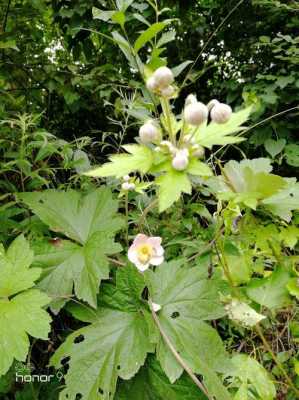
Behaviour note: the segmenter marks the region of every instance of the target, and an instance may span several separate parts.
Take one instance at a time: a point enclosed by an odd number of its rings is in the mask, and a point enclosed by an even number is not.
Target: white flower
[[[160,307],[162,306],[156,303],[152,302],[152,308],[155,313],[159,311],[159,309],[160,311],[162,307]]]
[[[218,103],[212,108],[210,113],[212,121],[218,124],[222,124],[227,122],[230,118],[232,113],[232,110],[230,106],[226,104],[222,103]]]
[[[158,89],[158,84],[154,76],[151,76],[151,77],[147,79],[146,84],[147,89],[152,92]]]
[[[149,121],[140,127],[139,131],[139,135],[140,139],[143,144],[147,144],[151,143],[155,141],[159,138],[159,130],[157,126],[151,121]]]
[[[160,90],[161,89],[165,88],[168,86],[174,81],[174,77],[172,72],[168,67],[164,66],[163,67],[159,67],[154,73],[153,76]]]
[[[125,182],[121,184],[123,185],[121,186],[123,190],[129,191],[130,190],[134,190],[136,187],[134,183]]]
[[[161,92],[161,96],[168,98],[171,98],[174,94],[175,90],[173,86],[168,86],[166,87],[161,89],[160,94]]]
[[[149,237],[143,234],[138,234],[135,238],[133,242],[128,251],[128,257],[131,262],[142,272],[148,269],[150,265],[156,266],[162,264],[164,260],[164,250],[161,244],[162,240],[161,237]]]
[[[186,99],[185,102],[185,106],[190,105],[188,104],[193,104],[197,103],[197,97],[195,95],[191,94],[189,94]]]
[[[175,156],[172,161],[172,165],[174,169],[180,171],[185,170],[188,165],[189,161],[188,154],[189,156],[189,153],[187,149],[183,149],[177,151]]]
[[[198,103],[192,103],[187,105],[184,110],[184,115],[185,121],[189,124],[196,126],[200,125],[207,120],[208,116],[208,110],[207,106],[200,102],[196,102]]]

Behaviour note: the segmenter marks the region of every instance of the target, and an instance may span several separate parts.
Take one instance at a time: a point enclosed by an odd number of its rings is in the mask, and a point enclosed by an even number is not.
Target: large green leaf
[[[21,361],[25,361],[29,347],[29,340],[28,335],[47,340],[50,328],[51,317],[42,308],[51,301],[46,295],[35,289],[30,289],[40,274],[40,269],[29,269],[32,259],[32,253],[27,242],[22,235],[14,240],[6,253],[1,247],[0,264],[0,275],[1,279],[0,288],[0,375],[6,374],[14,359]]]
[[[192,188],[191,183],[186,173],[177,171],[170,169],[170,170],[156,179],[156,182],[159,186],[158,194],[159,200],[159,211],[161,212],[165,210],[171,206],[175,202],[179,199],[182,193],[191,194]]]
[[[260,364],[254,359],[244,354],[235,354],[232,359],[232,369],[228,375],[234,377],[232,385],[237,388],[237,392],[233,400],[249,400],[253,398],[250,394],[252,389],[257,392],[259,399],[266,400],[272,400],[276,398],[276,392],[274,384],[268,373],[261,364]]]
[[[52,308],[58,310],[72,294],[73,285],[77,297],[88,302],[92,306],[96,307],[96,297],[99,290],[100,280],[109,278],[109,264],[107,256],[120,251],[122,246],[114,242],[113,236],[122,225],[122,220],[116,214],[117,202],[113,200],[110,190],[101,188],[87,195],[83,195],[75,191],[60,192],[53,190],[40,193],[25,193],[21,195],[22,200],[53,230],[62,233],[75,241],[76,243],[65,240],[59,240],[55,242],[44,242],[35,246],[35,266],[42,267],[44,272],[39,286],[53,298]]]
[[[211,187],[218,192],[219,199],[228,200],[232,200],[237,203],[242,203],[247,206],[254,209],[260,204],[262,204],[262,200],[269,198],[287,186],[287,180],[279,176],[270,173],[271,169],[270,161],[266,159],[262,158],[260,159],[244,160],[239,163],[235,161],[229,161],[222,170],[222,174],[223,175],[211,180],[212,184]]]
[[[230,399],[230,396],[217,375],[217,371],[221,372],[228,361],[222,342],[216,330],[211,327],[205,320],[215,319],[223,316],[225,312],[219,300],[219,293],[222,289],[219,279],[204,279],[199,267],[188,268],[182,267],[179,262],[164,263],[155,273],[148,273],[149,286],[152,301],[161,306],[158,316],[163,329],[180,355],[195,372],[203,375],[208,390],[220,400]],[[157,349],[157,356],[165,373],[172,383],[179,378],[183,370],[161,337]]]
[[[61,399],[75,400],[80,393],[82,400],[91,400],[98,399],[107,400],[113,398],[118,377],[127,380],[134,376],[145,361],[147,353],[153,349],[150,340],[149,326],[145,315],[150,313],[140,298],[140,289],[131,296],[135,301],[135,307],[132,303],[128,311],[118,311],[115,303],[119,301],[119,306],[124,303],[130,289],[132,280],[138,279],[132,275],[132,270],[125,268],[117,279],[116,287],[110,293],[109,304],[114,301],[114,309],[100,308],[94,312],[93,323],[76,331],[69,336],[56,352],[51,361],[51,365],[60,368],[62,359],[70,356],[69,369],[65,378],[66,387],[61,394]],[[76,313],[88,319],[92,316],[91,312],[82,309],[80,313],[77,306]],[[124,277],[128,273],[130,277]]]
[[[34,286],[34,282],[40,277],[41,270],[37,269],[29,269],[30,266],[33,260],[33,253],[24,237],[21,235],[16,238],[6,252],[1,244],[0,251],[0,297],[8,297]]]
[[[173,384],[170,383],[167,377],[163,372],[158,362],[152,357],[150,357],[146,364],[134,378],[127,382],[126,381],[122,381],[116,394],[115,400],[164,400],[203,400],[207,399],[206,397],[192,381],[189,377],[185,374]]]
[[[229,121],[224,124],[217,124],[213,122],[205,126],[199,127],[195,135],[196,142],[201,145],[210,149],[215,145],[224,145],[234,143],[238,143],[244,140],[243,138],[231,135],[246,129],[241,125],[246,122],[251,112],[252,108],[248,107],[240,111],[233,113]]]
[[[121,219],[116,213],[118,206],[117,201],[112,198],[111,191],[107,188],[100,188],[86,195],[74,190],[65,191],[49,190],[41,192],[25,193],[19,195],[20,199],[30,207],[35,214],[55,232],[60,232],[79,243],[84,244],[96,232],[102,232],[109,236],[115,233],[122,225]]]
[[[275,310],[281,308],[290,304],[290,297],[287,290],[286,286],[289,282],[290,276],[289,272],[282,267],[278,267],[269,277],[258,279],[260,278],[252,279],[248,285],[246,291],[248,296],[253,300],[259,304]]]
[[[299,183],[292,179],[288,179],[288,185],[277,193],[266,199],[262,201],[263,204],[269,211],[290,223],[292,216],[292,210],[299,210]]]
[[[95,177],[103,177],[114,176],[119,178],[134,171],[138,171],[142,173],[147,173],[153,163],[153,152],[147,146],[133,145],[127,145],[123,146],[129,154],[124,154],[112,155],[110,158],[110,162],[105,164],[102,166],[85,173],[85,175]]]

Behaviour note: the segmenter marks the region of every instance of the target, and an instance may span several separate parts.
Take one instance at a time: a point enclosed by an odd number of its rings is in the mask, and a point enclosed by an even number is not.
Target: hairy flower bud
[[[227,122],[230,118],[232,113],[232,110],[230,106],[226,104],[222,103],[217,103],[212,109],[210,114],[211,116],[212,121],[218,124],[223,124]]]
[[[151,77],[147,79],[146,84],[147,89],[152,92],[158,89],[158,84],[154,76],[151,76]]]
[[[208,116],[208,110],[207,106],[200,102],[196,102],[198,103],[192,103],[187,105],[184,110],[184,115],[185,121],[189,124],[196,126],[200,126],[203,122],[207,120]]]
[[[199,158],[203,158],[204,157],[205,151],[203,147],[197,144],[196,144],[192,146],[192,151],[194,156]]]
[[[197,103],[197,97],[195,95],[191,94],[189,94],[186,98],[185,102],[185,106],[190,105],[188,104],[193,104]]]
[[[219,104],[219,101],[215,99],[212,99],[207,105],[208,110],[211,111],[212,108],[218,104]]]
[[[175,91],[174,87],[171,85],[161,89],[160,94],[161,92],[161,96],[168,98],[170,98],[174,95]]]
[[[134,190],[136,186],[135,185],[134,183],[124,182],[121,187],[122,187],[122,189],[127,191],[132,190]]]
[[[175,156],[172,161],[172,165],[175,170],[181,171],[185,169],[188,165],[189,161],[188,157],[189,153],[187,149],[182,149],[184,150],[179,150],[177,151]]]
[[[139,135],[140,139],[143,144],[147,144],[151,143],[155,141],[159,138],[159,130],[157,126],[151,121],[149,121],[140,127],[139,131]]]
[[[154,72],[153,76],[159,88],[162,89],[167,87],[174,81],[174,77],[172,72],[168,67],[162,66],[164,67],[160,67]]]

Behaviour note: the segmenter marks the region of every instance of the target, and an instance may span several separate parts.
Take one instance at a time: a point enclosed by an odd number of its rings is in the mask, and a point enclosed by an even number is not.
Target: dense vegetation
[[[296,179],[299,163],[298,123],[299,113],[299,6],[295,0],[200,0],[196,1],[144,0],[0,0],[0,238],[0,399],[137,400],[262,400],[299,399],[299,326],[298,311],[299,289],[299,184]]]

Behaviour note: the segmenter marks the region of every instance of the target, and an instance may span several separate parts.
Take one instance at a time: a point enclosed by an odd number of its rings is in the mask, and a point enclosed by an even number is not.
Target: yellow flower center
[[[137,249],[138,258],[140,262],[144,264],[148,262],[152,256],[153,250],[152,246],[149,244],[141,244]]]

